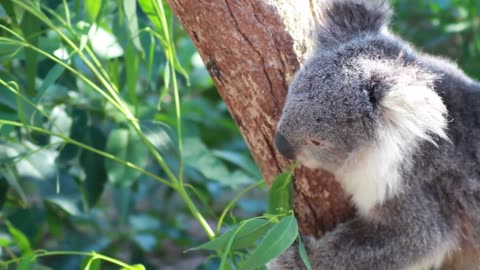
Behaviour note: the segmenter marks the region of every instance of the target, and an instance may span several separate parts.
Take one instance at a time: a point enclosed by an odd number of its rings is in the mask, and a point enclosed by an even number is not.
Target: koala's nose
[[[275,136],[275,145],[278,151],[286,158],[291,160],[295,159],[295,152],[293,147],[288,141],[285,137],[284,135],[279,132],[277,132]]]

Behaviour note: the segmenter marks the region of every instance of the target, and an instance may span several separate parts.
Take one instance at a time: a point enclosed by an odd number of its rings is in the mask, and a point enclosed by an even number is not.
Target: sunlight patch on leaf
[[[90,29],[88,33],[88,38],[94,52],[100,57],[106,59],[110,59],[119,57],[123,55],[124,51],[118,42],[116,37],[112,33],[108,32],[103,28],[93,24]]]

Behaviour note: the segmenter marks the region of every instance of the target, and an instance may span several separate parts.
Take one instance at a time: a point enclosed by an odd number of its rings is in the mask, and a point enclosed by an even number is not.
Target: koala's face
[[[298,73],[291,84],[282,116],[277,129],[276,140],[277,149],[286,157],[290,159],[298,159],[308,166],[313,167],[321,167],[328,170],[332,170],[343,163],[349,154],[360,146],[368,143],[374,139],[374,130],[379,121],[377,98],[380,92],[381,83],[378,78],[364,78],[363,73],[355,69],[352,63],[346,63],[346,66],[338,65],[332,55],[320,55],[309,60]]]
[[[371,44],[361,47],[349,47],[316,53],[297,73],[290,87],[283,113],[279,122],[275,140],[278,151],[287,158],[300,160],[305,166],[325,169],[334,173],[349,159],[355,159],[354,154],[387,139],[394,143],[400,140],[408,140],[413,133],[412,141],[430,132],[430,124],[421,121],[437,122],[436,117],[442,122],[445,109],[441,100],[432,89],[433,76],[420,68],[407,64],[403,58],[401,50],[394,47],[387,49],[381,43],[377,49]]]

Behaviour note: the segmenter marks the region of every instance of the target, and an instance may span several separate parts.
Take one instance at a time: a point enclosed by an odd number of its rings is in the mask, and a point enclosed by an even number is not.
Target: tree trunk
[[[311,0],[166,0],[192,39],[230,112],[234,120],[239,127],[268,184],[289,164],[275,149],[273,140],[277,122],[281,114],[289,83],[302,62],[312,50],[313,45],[312,32],[317,17],[316,4]],[[352,210],[344,193],[332,176],[325,172],[308,170],[300,167],[295,173],[295,185],[294,206],[302,234],[319,235],[351,216]]]

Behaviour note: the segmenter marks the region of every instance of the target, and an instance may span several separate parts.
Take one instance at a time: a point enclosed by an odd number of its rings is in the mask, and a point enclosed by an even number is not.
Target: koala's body
[[[322,4],[322,22],[318,32],[316,51],[297,73],[290,87],[275,139],[277,149],[287,158],[300,160],[306,166],[330,170],[350,196],[358,216],[318,239],[307,240],[306,247],[314,270],[383,270],[480,269],[480,84],[467,76],[453,64],[445,60],[417,52],[407,43],[389,32],[386,27],[391,11],[387,3],[380,0],[324,0]],[[305,269],[295,246],[269,264],[269,269]]]

